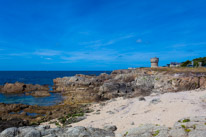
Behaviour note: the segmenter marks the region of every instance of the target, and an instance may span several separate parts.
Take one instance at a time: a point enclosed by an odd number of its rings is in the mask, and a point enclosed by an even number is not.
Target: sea
[[[22,82],[26,84],[32,84],[49,85],[51,88],[53,84],[53,79],[60,77],[61,78],[62,77],[73,76],[77,74],[94,75],[100,75],[101,73],[105,73],[109,74],[112,72],[110,71],[0,71],[0,85],[4,85],[5,83],[9,83]],[[51,106],[59,103],[63,101],[64,98],[58,93],[51,93],[51,96],[47,97],[34,97],[29,95],[21,94],[6,94],[0,93],[0,103],[13,104],[23,104],[32,105],[47,106]]]

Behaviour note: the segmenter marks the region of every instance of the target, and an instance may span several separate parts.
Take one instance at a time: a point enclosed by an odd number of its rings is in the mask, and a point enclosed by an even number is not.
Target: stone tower
[[[151,68],[159,67],[158,66],[159,58],[155,57],[150,59],[151,64]]]

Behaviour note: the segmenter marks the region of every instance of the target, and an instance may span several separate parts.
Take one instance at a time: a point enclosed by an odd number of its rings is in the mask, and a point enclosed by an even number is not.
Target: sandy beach
[[[124,98],[118,98],[111,100],[98,104],[94,104],[90,107],[95,111],[93,113],[89,113],[86,119],[77,123],[72,124],[72,126],[82,126],[89,127],[102,128],[106,125],[116,125],[117,129],[116,133],[121,133],[129,129],[140,126],[141,124],[145,124],[147,123],[163,125],[170,127],[172,127],[175,122],[184,117],[193,116],[206,116],[206,103],[202,100],[206,95],[206,90],[194,90],[192,91],[188,91],[173,93],[168,93],[157,95],[158,94],[153,94],[149,96],[144,97],[144,99],[140,99],[140,97],[136,98],[122,99]]]

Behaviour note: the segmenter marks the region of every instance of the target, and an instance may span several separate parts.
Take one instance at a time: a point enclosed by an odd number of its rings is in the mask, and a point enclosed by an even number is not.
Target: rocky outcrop
[[[24,127],[16,127],[8,128],[3,131],[0,133],[0,137],[18,137],[22,136],[27,137],[57,137],[55,136],[62,137],[205,137],[206,135],[206,117],[204,116],[200,116],[198,117],[189,117],[181,119],[175,123],[173,127],[169,127],[152,124],[148,124],[142,125],[136,128],[130,129],[120,134],[115,135],[114,131],[118,128],[117,127],[113,125],[111,126],[107,126],[103,129],[94,128],[88,127],[74,127],[54,128],[50,128],[50,126],[44,125],[29,127],[30,126]]]
[[[13,127],[14,124],[9,124],[10,122],[12,123],[14,118],[15,119],[24,120],[29,122],[29,124],[35,124],[37,125],[42,122],[48,121],[54,119],[63,119],[62,124],[68,125],[74,122],[80,121],[84,119],[85,119],[84,114],[85,113],[87,113],[91,111],[86,105],[77,105],[73,106],[69,105],[64,105],[62,104],[54,106],[34,106],[19,104],[8,104],[0,103],[0,126],[1,124],[1,119],[6,122],[7,120],[7,128],[9,127]],[[78,116],[81,115],[82,117]],[[73,117],[68,117],[71,116]]]
[[[117,136],[122,137],[155,137],[153,136],[160,137],[205,137],[206,135],[206,124],[205,126],[206,121],[206,117],[204,116],[200,117],[191,117],[184,118],[175,123],[173,127],[171,128],[166,127],[164,126],[149,124],[143,125],[137,128],[131,129]]]
[[[143,96],[148,95],[154,92],[159,93],[171,92],[175,92],[187,90],[191,90],[199,88],[206,88],[206,72],[202,73],[194,72],[181,72],[165,71],[160,69],[138,68],[140,69],[126,70],[119,70],[113,71],[110,75],[106,74],[102,74],[98,76],[77,75],[72,77],[67,77],[54,79],[54,91],[58,92],[62,92],[64,94],[69,98],[65,101],[68,103],[88,103],[88,102],[104,100],[113,98],[118,97],[134,97],[138,96],[143,95]]]
[[[27,92],[26,95],[30,95],[36,97],[44,97],[51,96],[51,94],[47,91],[33,91],[31,92]]]
[[[114,137],[115,135],[113,131],[106,130],[95,128],[76,127],[66,128],[53,128],[53,129],[48,126],[40,126],[36,127],[25,127],[15,128],[17,127],[9,128],[7,129],[2,132],[1,131],[0,137],[58,137],[56,136],[61,137]]]
[[[22,93],[30,91],[43,91],[41,90],[45,91],[48,91],[49,89],[48,85],[42,85],[44,86],[40,85],[36,84],[37,85],[30,84],[26,84],[18,82],[14,83],[6,83],[5,85],[1,86],[0,91],[0,92],[5,93],[11,94],[12,93]]]
[[[0,132],[1,132],[6,129],[11,127],[15,127],[28,126],[29,124],[30,123],[26,120],[25,120],[14,118],[15,119],[5,120],[0,119]]]

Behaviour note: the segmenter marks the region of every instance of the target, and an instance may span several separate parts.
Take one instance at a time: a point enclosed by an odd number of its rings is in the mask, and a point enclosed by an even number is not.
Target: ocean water
[[[30,95],[20,94],[4,94],[0,93],[0,101],[1,103],[12,104],[20,104],[33,105],[46,106],[50,106],[60,103],[62,100],[63,102],[63,96],[62,98],[61,94],[57,93],[49,93],[52,95],[48,97],[34,97]]]
[[[21,82],[28,84],[38,84],[42,85],[46,84],[52,86],[53,84],[53,79],[57,78],[58,77],[73,76],[77,74],[96,75],[98,75],[102,73],[106,73],[110,74],[112,72],[110,71],[0,71],[0,85],[2,85],[8,82],[9,83],[15,83],[16,81]],[[54,105],[59,103],[64,100],[60,93],[51,93],[51,96],[47,97],[38,97],[28,96],[24,94],[4,94],[0,93],[0,103],[13,104],[25,104],[30,105],[49,106]]]
[[[17,82],[15,81],[22,82],[28,84],[39,84],[43,85],[44,84],[53,85],[53,79],[58,78],[56,77],[73,76],[77,74],[94,75],[98,75],[102,73],[106,73],[110,74],[112,72],[110,71],[0,71],[0,85],[2,85],[6,83],[6,82],[11,83]]]

